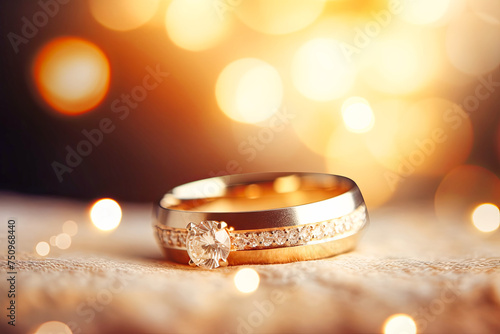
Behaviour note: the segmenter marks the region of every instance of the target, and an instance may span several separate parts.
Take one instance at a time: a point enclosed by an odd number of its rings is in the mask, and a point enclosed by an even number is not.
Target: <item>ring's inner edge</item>
[[[194,182],[175,188],[164,196],[160,203],[162,207],[174,210],[189,211],[218,212],[235,212],[269,210],[313,203],[335,197],[349,191],[353,186],[348,179],[332,175],[318,174],[302,174],[298,173],[279,176],[270,180],[251,182],[251,180],[234,180],[230,176],[208,179]]]

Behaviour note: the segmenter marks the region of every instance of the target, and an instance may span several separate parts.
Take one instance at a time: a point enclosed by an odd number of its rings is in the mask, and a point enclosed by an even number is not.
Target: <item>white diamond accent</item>
[[[299,230],[296,228],[292,228],[294,229],[290,229],[287,234],[288,234],[288,238],[287,238],[289,246],[290,245],[295,245],[298,243],[299,239]]]
[[[313,228],[312,233],[313,238],[317,239],[321,239],[323,236],[322,224],[318,224]]]
[[[172,232],[170,236],[171,244],[175,246],[178,246],[178,235],[180,235],[176,232]]]
[[[287,237],[284,230],[275,230],[277,231],[273,231],[273,238],[275,242],[278,245],[282,245],[286,243]]]
[[[255,248],[259,246],[259,241],[257,238],[256,234],[251,233],[247,233],[249,234],[246,234],[246,239],[250,248]]]
[[[324,224],[323,230],[326,237],[330,237],[334,235],[334,223],[333,221],[329,221],[325,223]]]
[[[234,239],[233,240],[233,244],[235,249],[238,250],[244,250],[247,245],[248,242],[247,241],[244,234],[236,234]]]
[[[307,242],[311,240],[312,238],[312,226],[308,225],[306,225],[301,229],[299,233],[300,239],[303,242]]]
[[[190,224],[186,242],[187,251],[192,262],[198,266],[207,269],[213,269],[219,267],[221,261],[226,262],[229,254],[231,245],[231,242],[228,231],[219,227],[219,222],[213,221],[203,221],[198,224]]]
[[[269,246],[273,243],[273,239],[271,233],[267,232],[262,232],[258,234],[255,239],[262,248],[262,246],[266,247]]]

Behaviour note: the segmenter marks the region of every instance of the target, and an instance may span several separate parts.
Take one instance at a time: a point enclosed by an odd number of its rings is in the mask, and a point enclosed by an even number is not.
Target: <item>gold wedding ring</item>
[[[154,223],[156,235],[164,253],[169,260],[181,263],[187,263],[209,269],[227,265],[284,263],[325,258],[352,250],[356,245],[361,232],[369,221],[366,207],[360,191],[356,184],[348,178],[335,175],[315,173],[253,173],[216,177],[197,181],[178,186],[164,195],[156,209]]]

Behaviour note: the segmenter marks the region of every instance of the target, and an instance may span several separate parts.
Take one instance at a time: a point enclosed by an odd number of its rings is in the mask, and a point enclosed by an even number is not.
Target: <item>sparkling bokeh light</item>
[[[98,200],[94,203],[90,211],[90,217],[93,224],[100,230],[105,231],[109,231],[117,228],[121,221],[122,215],[122,211],[120,205],[112,199],[106,198]]]

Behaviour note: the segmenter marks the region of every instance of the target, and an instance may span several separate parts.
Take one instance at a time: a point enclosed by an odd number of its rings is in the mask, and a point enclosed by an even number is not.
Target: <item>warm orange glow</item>
[[[388,180],[385,175],[387,169],[379,164],[371,155],[366,145],[366,134],[358,134],[350,132],[344,127],[339,127],[332,135],[327,150],[324,154],[326,158],[327,171],[333,174],[343,175],[356,180],[356,182],[362,190],[364,199],[369,207],[377,207],[387,202],[398,187],[399,183]]]
[[[292,76],[293,84],[301,94],[310,99],[317,101],[326,101],[338,98],[346,94],[350,89],[354,83],[355,77],[355,72],[351,62],[342,50],[339,42],[335,40],[326,38],[316,38],[304,44],[296,53],[293,60],[292,69]]]
[[[500,24],[500,1],[484,0],[475,0],[473,1],[469,1],[468,4],[477,15],[482,19],[492,24]]]
[[[120,205],[115,201],[111,199],[107,198],[96,201],[93,205],[90,211],[90,216],[93,224],[100,230],[107,231],[112,230],[117,228],[121,221],[122,213]]]
[[[99,23],[108,28],[113,30],[124,31],[135,29],[148,22],[153,17],[157,10],[160,2],[160,0],[90,0],[89,3],[91,12],[94,17]]]
[[[437,52],[437,44],[433,37],[429,35],[424,36],[412,30],[403,32],[395,33],[375,43],[366,58],[367,68],[362,72],[364,80],[374,89],[383,92],[394,94],[407,94],[418,90],[422,88],[431,81],[436,74],[438,67],[439,54]],[[408,39],[408,35],[413,36]]]
[[[235,11],[241,21],[251,28],[262,33],[273,34],[287,34],[304,28],[316,20],[323,10],[324,4],[324,0],[254,0],[250,1],[242,1],[236,6]]]
[[[472,125],[466,113],[460,107],[445,99],[431,98],[411,104],[403,100],[390,100],[375,102],[372,106],[376,119],[373,127],[365,136],[368,149],[378,162],[389,170],[394,182],[400,183],[410,176],[419,174],[430,175],[441,175],[465,161],[472,149],[473,139]]]
[[[173,0],[169,5],[166,15],[166,27],[168,35],[172,42],[181,48],[193,51],[199,51],[207,49],[215,45],[229,34],[232,21],[230,14],[222,12],[217,8],[217,3],[212,0]]]
[[[251,184],[247,186],[246,185],[244,193],[247,198],[251,199],[255,199],[261,197],[262,191],[261,187],[257,184]]]
[[[473,140],[472,126],[470,120],[459,106],[447,100],[440,98],[432,98],[419,101],[399,115],[399,125],[395,125],[398,129],[395,139],[400,156],[396,166],[391,167],[395,171],[404,170],[411,174],[413,173],[431,175],[440,175],[461,164],[466,160],[472,150]]]
[[[404,162],[398,146],[397,139],[402,115],[409,109],[409,102],[402,100],[392,99],[379,101],[372,103],[372,109],[377,121],[373,124],[373,128],[369,132],[364,135],[366,145],[371,154],[376,160],[380,164],[389,170],[398,173],[402,172],[400,167]]]
[[[294,175],[289,175],[291,176],[286,176],[277,178],[273,183],[273,189],[278,193],[289,193],[297,191],[300,187],[301,183],[301,179],[298,176]]]
[[[93,108],[102,101],[108,90],[110,75],[109,63],[104,53],[95,45],[80,38],[64,37],[53,40],[43,47],[36,57],[34,65],[34,77],[37,89],[42,97],[49,106],[64,114],[77,114],[85,112]]]
[[[279,74],[276,69],[262,60],[251,58],[244,58],[236,61],[226,66],[218,77],[215,91],[218,104],[221,110],[230,118],[237,121],[247,123],[256,123],[261,122],[267,119],[277,112],[282,103],[283,91],[282,82]]]
[[[404,314],[394,314],[387,319],[384,325],[383,332],[385,334],[417,334],[417,329],[416,324],[412,317],[408,315]]]
[[[436,192],[434,201],[436,214],[440,220],[455,223],[462,221],[470,223],[471,217],[471,213],[477,209],[478,204],[489,203],[498,203],[500,200],[500,180],[494,173],[482,167],[471,165],[464,165],[455,168],[446,175],[441,182]]]
[[[292,123],[293,128],[296,134],[302,143],[306,145],[308,149],[320,155],[324,155],[327,150],[330,140],[332,134],[338,126],[342,126],[339,111],[340,107],[322,108],[319,109],[313,105],[308,107],[307,104],[305,108],[300,107],[299,110],[305,111],[299,115],[300,120]]]

